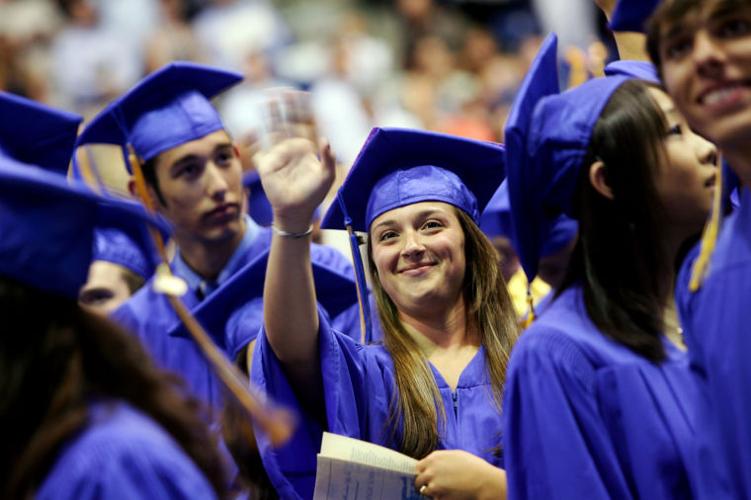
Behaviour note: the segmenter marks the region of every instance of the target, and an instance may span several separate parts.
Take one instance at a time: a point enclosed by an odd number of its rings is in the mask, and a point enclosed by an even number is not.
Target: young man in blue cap
[[[187,282],[188,291],[182,298],[187,308],[192,308],[218,288],[239,269],[269,247],[273,230],[259,227],[244,212],[242,173],[237,150],[209,99],[241,81],[240,74],[191,63],[175,62],[148,76],[127,93],[106,107],[88,126],[80,136],[78,144],[105,143],[120,145],[127,164],[142,168],[146,186],[138,194],[172,223],[177,250],[171,265],[173,273]],[[168,301],[147,285],[112,315],[114,319],[137,334],[162,365],[183,375],[196,395],[215,406],[221,401],[221,392],[207,362],[192,339],[167,334],[179,320]],[[349,271],[349,262],[334,249],[315,247],[313,253],[318,262],[338,270]],[[138,191],[137,175],[132,190]],[[221,337],[225,332],[208,332]]]
[[[698,498],[748,498],[751,493],[751,366],[748,361],[751,344],[748,325],[749,298],[751,294],[751,192],[751,53],[751,3],[747,0],[666,0],[655,12],[648,28],[648,49],[676,106],[686,117],[691,127],[716,143],[741,184],[741,205],[724,221],[718,239],[719,203],[715,207],[716,216],[706,230],[701,252],[695,261],[683,266],[676,291],[677,301],[691,360],[706,395],[705,402],[699,409],[697,422],[699,449],[697,462],[701,468],[697,478]]]

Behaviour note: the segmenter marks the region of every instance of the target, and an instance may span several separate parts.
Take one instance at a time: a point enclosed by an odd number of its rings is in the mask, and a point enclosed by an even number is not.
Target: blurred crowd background
[[[310,91],[320,133],[329,138],[341,164],[350,165],[372,126],[418,127],[487,140],[502,140],[503,123],[517,88],[545,32],[556,30],[561,39],[564,69],[561,79],[564,86],[598,72],[614,53],[603,16],[590,0],[77,0],[0,0],[0,88],[82,114],[88,118],[148,73],[174,59],[193,60],[244,72],[246,80],[217,103],[229,131],[240,141],[250,142],[259,118],[253,110],[265,87],[292,86]]]

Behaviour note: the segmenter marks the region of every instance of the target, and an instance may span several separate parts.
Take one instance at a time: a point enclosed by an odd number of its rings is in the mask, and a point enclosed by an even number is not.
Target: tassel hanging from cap
[[[363,264],[359,248],[359,241],[357,236],[352,227],[352,221],[347,211],[342,195],[340,190],[336,198],[344,217],[344,224],[349,237],[350,248],[352,253],[354,272],[355,270],[356,285],[361,323],[361,343],[366,344],[372,342],[372,329],[368,299],[368,293]]]
[[[711,258],[715,248],[721,225],[723,208],[722,204],[723,192],[723,168],[720,166],[712,206],[712,211],[709,220],[704,229],[701,240],[701,249],[699,254],[693,264],[689,286],[690,292],[695,292],[700,289],[708,271]]]
[[[534,298],[532,292],[532,284],[530,281],[527,286],[527,293],[526,297],[528,309],[526,317],[522,320],[521,325],[522,329],[526,329],[535,321],[536,317],[534,306]]]

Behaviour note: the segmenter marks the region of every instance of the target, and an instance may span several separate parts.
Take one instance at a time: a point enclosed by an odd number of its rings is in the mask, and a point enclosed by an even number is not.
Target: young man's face
[[[243,192],[241,164],[235,147],[225,131],[220,130],[193,141],[187,142],[160,154],[155,166],[157,179],[164,203],[159,205],[159,210],[174,226],[176,240],[187,238],[207,244],[235,243],[243,236]]]
[[[659,34],[659,52],[664,83],[674,102],[693,128],[726,150],[747,148],[751,139],[751,0],[709,0],[688,11],[681,19],[663,22]]]

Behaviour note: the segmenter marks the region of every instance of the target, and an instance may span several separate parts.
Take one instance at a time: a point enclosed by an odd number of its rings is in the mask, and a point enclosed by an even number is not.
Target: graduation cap
[[[351,217],[353,230],[366,232],[374,219],[387,211],[407,205],[425,201],[441,201],[462,209],[476,221],[504,177],[504,149],[502,145],[420,130],[389,128],[373,128],[339,191],[341,202],[332,204],[322,221],[322,229],[345,229],[345,216]]]
[[[145,226],[137,221],[128,220],[116,221],[116,227],[96,227],[94,237],[94,244],[92,260],[107,261],[121,266],[131,271],[147,281],[154,273],[161,260],[150,233]],[[163,239],[166,239],[166,233],[162,233]]]
[[[480,227],[488,237],[503,236],[513,239],[513,234],[508,189],[508,183],[505,179],[488,204],[480,219]],[[541,251],[541,257],[545,257],[556,253],[568,244],[578,233],[578,222],[562,213],[553,223],[545,238]]]
[[[34,101],[6,92],[0,92],[0,127],[0,149],[6,156],[23,163],[37,165],[45,169],[62,175],[66,175],[73,152],[79,125],[83,118],[78,115],[55,109]]]
[[[501,236],[511,238],[512,234],[510,208],[508,192],[508,182],[504,180],[485,208],[481,215],[479,225],[481,230],[490,238]]]
[[[219,115],[209,99],[241,81],[242,74],[208,66],[187,62],[172,62],[146,77],[125,94],[108,105],[89,123],[79,137],[77,146],[94,143],[109,144],[124,146],[130,144],[141,161],[146,161],[169,149],[224,128]]]
[[[530,128],[530,121],[536,105],[545,96],[554,95],[560,93],[557,49],[558,41],[556,33],[551,33],[544,40],[524,79],[511,108],[505,130],[508,194],[511,213],[512,241],[522,264],[527,263],[524,267],[530,284],[536,274],[539,255],[534,263],[530,261],[530,256],[523,256],[521,240],[532,240],[538,247],[542,246],[543,237],[531,228],[523,226],[528,224],[522,215],[525,210],[535,210],[532,200],[527,198],[524,190],[529,173],[525,168],[526,143]],[[513,225],[524,225],[516,230]]]
[[[62,176],[66,174],[75,145],[78,128],[82,118],[74,114],[54,109],[31,100],[0,91],[0,116],[7,118],[0,121],[0,148],[8,156],[20,162],[39,167]],[[93,259],[110,261],[130,269],[145,278],[150,276],[158,263],[158,258],[146,226],[143,223],[143,216],[134,219],[112,220],[117,226],[95,230],[94,249]],[[133,209],[143,211],[134,203]]]
[[[246,265],[231,277],[226,283],[197,306],[192,313],[217,344],[221,348],[234,359],[242,348],[256,337],[263,323],[262,310],[257,302],[262,300],[268,256],[268,250]],[[328,314],[333,318],[357,302],[355,283],[352,278],[313,261],[312,265],[314,282],[318,301]],[[170,330],[169,335],[187,337],[188,333],[181,322]]]
[[[509,191],[514,234],[513,240],[522,265],[530,283],[537,274],[539,262],[545,242],[560,214],[569,212],[572,197],[577,185],[578,173],[588,149],[593,129],[601,113],[614,91],[629,78],[618,76],[594,79],[561,94],[557,93],[557,69],[555,57],[556,38],[552,34],[544,43],[524,81],[515,101],[506,128],[506,145]]]
[[[618,60],[610,63],[604,68],[605,76],[626,76],[641,80],[658,85],[662,85],[656,67],[651,63],[646,61],[628,60]]]
[[[82,184],[69,184],[65,177],[32,165],[22,163],[0,155],[0,274],[42,290],[73,298],[77,298],[80,287],[86,282],[92,251],[93,228],[99,225],[107,225],[126,218],[134,223],[149,223],[160,227],[160,222],[148,216],[141,206],[133,202],[101,197]]]
[[[385,212],[411,204],[429,201],[446,202],[464,211],[478,224],[480,215],[504,177],[504,147],[499,144],[468,139],[450,135],[413,129],[385,128],[373,128],[339,191],[335,201],[324,216],[321,225],[322,229],[347,229],[350,233],[350,242],[365,330],[363,337],[365,342],[371,342],[372,336],[365,275],[355,231],[367,232],[374,219]]]
[[[621,31],[644,32],[646,22],[660,3],[660,0],[618,0],[612,15],[610,22],[610,28],[614,31]]]

